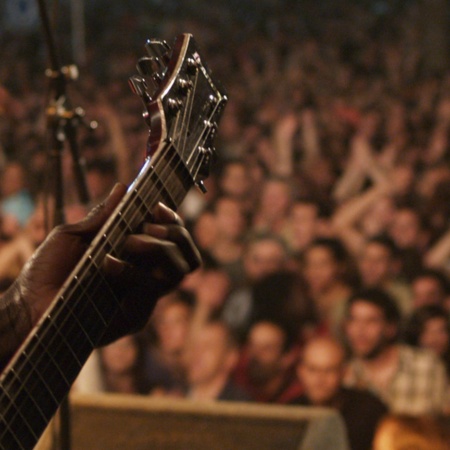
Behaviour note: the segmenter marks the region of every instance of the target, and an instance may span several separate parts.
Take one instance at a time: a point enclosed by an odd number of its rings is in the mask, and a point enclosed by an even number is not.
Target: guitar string
[[[192,94],[196,86],[198,75],[195,78],[195,84],[192,89],[188,90],[186,98],[186,106],[187,106],[184,110],[180,133],[183,140],[180,144],[182,148],[181,149],[182,154],[184,155],[187,143],[188,137],[188,133],[191,115],[191,112],[193,108]],[[189,117],[186,119],[186,115]]]
[[[17,395],[10,397],[10,407],[8,407],[4,410],[2,415],[8,413],[10,408],[11,407],[16,406],[16,413],[11,420],[17,420],[19,415],[20,415],[22,419],[22,423],[25,423],[32,436],[36,437],[34,430],[34,428],[30,425],[28,420],[20,412],[23,408],[17,405],[18,392]],[[22,364],[17,367],[17,372],[22,372],[27,363],[31,363],[34,368],[35,373],[37,371],[36,368],[45,354],[41,353],[41,357],[39,357],[37,361],[33,363],[28,355]],[[43,342],[48,335],[48,329],[44,329],[41,336],[38,338],[38,342],[31,346],[29,350],[30,355],[35,353],[37,346]],[[88,272],[88,268],[83,272],[84,267],[80,267],[82,268],[77,272],[77,278],[83,278]],[[45,418],[45,414],[39,406],[39,405],[34,402],[37,412]],[[53,344],[53,340],[57,337],[54,332],[50,334],[50,341],[47,345]],[[32,376],[32,372],[29,372],[27,376],[22,381],[25,386],[28,381],[28,379]],[[126,215],[130,211],[132,204],[128,204],[131,206],[123,210],[123,214]],[[100,252],[104,250],[104,244],[99,249],[99,250],[96,254],[92,254],[94,259]],[[61,309],[55,311],[55,319],[60,315]],[[73,288],[72,292],[68,291],[66,297],[70,298],[73,294]],[[67,314],[64,318],[63,323],[60,327],[61,328],[68,319]],[[12,376],[19,380],[19,376],[13,372]],[[12,379],[9,387],[7,382],[6,387],[11,388],[12,384],[11,383],[15,381]],[[138,214],[135,210],[130,220]],[[83,331],[87,336],[87,333],[83,328],[79,331]],[[130,194],[130,198],[134,197],[133,196],[133,190]],[[32,394],[28,396],[34,401]],[[119,233],[119,237],[122,233],[127,234],[122,231]],[[65,302],[66,304],[71,303],[69,302]],[[78,367],[81,367],[80,363]],[[11,423],[9,427],[11,429]],[[117,240],[121,240],[120,238]],[[123,236],[120,237],[123,238]],[[30,394],[30,392],[27,393]]]
[[[164,187],[164,183],[162,179],[158,180]],[[82,276],[86,274],[80,273],[79,277],[84,277]],[[135,212],[132,217],[137,215],[137,212]],[[104,250],[103,246],[98,250]],[[161,171],[161,175],[164,175],[163,171]],[[124,213],[128,212],[127,211],[125,208]],[[163,192],[162,188],[159,193]],[[163,162],[162,158],[161,160],[161,164]],[[157,169],[157,166],[155,166],[155,169]],[[121,233],[123,233],[125,234],[122,230]],[[121,240],[123,237],[124,236],[121,236]],[[58,311],[55,313],[58,314]],[[168,191],[167,189],[164,190]],[[119,302],[118,305],[120,306]],[[70,296],[70,294],[67,295]],[[191,109],[192,111],[192,106]],[[172,160],[174,159],[173,157]],[[150,188],[152,187],[151,185]],[[164,177],[160,177],[162,178]],[[145,185],[144,186],[145,188]],[[142,202],[142,199],[141,200]]]

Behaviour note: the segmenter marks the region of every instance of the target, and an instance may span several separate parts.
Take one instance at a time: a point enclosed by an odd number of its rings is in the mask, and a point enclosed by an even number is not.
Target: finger
[[[144,224],[143,231],[148,235],[173,242],[177,245],[183,255],[184,258],[188,264],[191,272],[196,269],[201,265],[201,257],[198,249],[194,243],[191,236],[184,227],[176,225],[166,225],[164,226],[156,224]]]
[[[104,272],[114,292],[118,293],[118,297],[122,300],[108,328],[98,344],[99,345],[105,345],[124,335],[137,331],[145,325],[159,297],[163,295],[170,289],[162,282],[157,280],[145,271],[125,262],[108,255],[105,259],[103,266]]]
[[[156,205],[153,211],[153,218],[155,223],[166,224],[176,224],[182,226],[184,226],[182,219],[171,209],[166,206],[161,202]]]
[[[176,243],[169,240],[161,240],[148,235],[131,235],[126,240],[123,251],[123,259],[135,266],[146,270],[148,274],[161,281],[168,281],[174,285],[180,282],[184,275],[190,272],[190,265],[181,250]]]

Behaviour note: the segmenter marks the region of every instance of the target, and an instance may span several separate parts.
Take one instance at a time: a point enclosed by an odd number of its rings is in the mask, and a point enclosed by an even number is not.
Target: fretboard
[[[160,201],[173,208],[178,207],[193,183],[192,176],[175,152],[171,152],[169,146],[158,154],[158,158],[154,165],[147,159],[140,173],[115,211],[93,241],[91,245],[62,288],[51,306],[1,375],[0,382],[0,450],[32,449],[73,383],[90,354],[99,341],[115,315],[120,311],[121,305],[103,276],[100,268],[107,253],[119,257],[126,236],[135,231],[149,217],[154,206]]]

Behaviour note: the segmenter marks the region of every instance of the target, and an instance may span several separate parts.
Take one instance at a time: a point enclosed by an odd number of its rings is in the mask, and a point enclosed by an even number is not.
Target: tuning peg
[[[187,59],[187,69],[188,71],[191,75],[195,74],[195,73],[199,67],[200,63],[200,61],[192,57],[191,57]]]
[[[218,124],[209,120],[204,120],[204,126],[210,140],[213,140],[215,137],[217,133],[218,129]]]
[[[207,189],[203,181],[198,181],[196,184],[197,188],[204,194],[208,193],[207,192]]]
[[[147,85],[145,81],[142,77],[137,75],[134,75],[129,78],[129,85],[133,93],[141,97],[146,97],[148,96],[147,89]]]
[[[168,54],[170,50],[170,46],[168,45],[166,41],[155,39],[148,39],[145,45],[147,51],[150,57],[153,57],[157,59],[162,63],[166,63],[168,60]]]
[[[156,58],[145,57],[143,57],[138,60],[136,67],[140,75],[144,76],[148,76],[153,74],[155,71],[159,69],[159,68],[155,59]]]
[[[189,79],[179,78],[177,82],[179,89],[179,90],[182,94],[186,95],[193,85],[192,81],[188,80]]]
[[[181,100],[179,99],[169,98],[167,102],[169,108],[171,112],[175,113],[179,111],[182,108],[183,104]]]

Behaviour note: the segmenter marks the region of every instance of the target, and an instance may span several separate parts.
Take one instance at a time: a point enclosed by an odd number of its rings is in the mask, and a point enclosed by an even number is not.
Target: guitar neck
[[[119,257],[126,236],[135,231],[149,217],[154,206],[161,201],[174,209],[178,207],[193,183],[192,176],[176,153],[168,146],[158,153],[154,163],[147,159],[140,173],[115,211],[98,234],[56,297],[52,304],[2,374],[0,380],[0,449],[28,449],[34,446],[77,376],[92,351],[99,341],[115,315],[122,307],[100,270],[103,260],[107,254]]]

